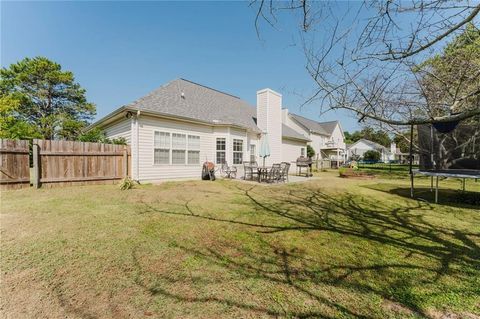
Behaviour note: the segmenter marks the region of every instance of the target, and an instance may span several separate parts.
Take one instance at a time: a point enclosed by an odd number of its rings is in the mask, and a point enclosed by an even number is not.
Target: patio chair
[[[273,164],[266,177],[266,181],[270,183],[277,182],[279,181],[280,171],[281,171],[280,164]]]
[[[258,163],[255,161],[251,162],[244,162],[244,179],[246,180],[248,179],[253,180],[254,178],[257,179],[259,174],[258,171]]]
[[[222,164],[222,171],[225,178],[236,178],[237,170],[237,168],[233,166],[232,167],[228,166],[228,164],[225,160]]]
[[[283,182],[288,182],[288,177],[289,169],[291,164],[287,162],[282,162],[280,165],[280,173],[279,180]]]
[[[258,179],[259,175],[258,168],[258,163],[255,161],[251,162],[250,161],[250,165],[251,171],[252,179]]]
[[[252,171],[253,172],[251,165],[250,167],[250,162],[246,161],[244,163],[243,161],[244,173],[243,179],[245,180],[254,178],[253,177]]]

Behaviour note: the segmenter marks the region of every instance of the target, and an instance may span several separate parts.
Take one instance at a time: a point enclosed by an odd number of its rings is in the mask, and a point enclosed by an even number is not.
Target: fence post
[[[126,146],[125,146],[123,150],[123,170],[125,178],[129,177],[128,176],[128,150]]]
[[[39,145],[34,141],[32,145],[33,150],[32,155],[33,153],[33,186],[38,189],[40,186],[40,166],[39,155],[40,157],[39,150]]]

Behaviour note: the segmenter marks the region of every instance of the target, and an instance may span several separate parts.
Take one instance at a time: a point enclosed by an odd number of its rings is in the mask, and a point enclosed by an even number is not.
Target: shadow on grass
[[[445,288],[441,280],[445,275],[461,282],[471,282],[479,275],[480,261],[480,248],[477,243],[480,238],[480,234],[436,225],[425,219],[423,215],[434,209],[426,203],[410,201],[397,205],[346,193],[331,195],[307,187],[290,191],[286,188],[256,192],[255,186],[245,190],[238,186],[238,191],[250,209],[244,220],[225,217],[229,213],[215,212],[199,214],[193,208],[189,200],[176,209],[164,209],[146,203],[143,212],[182,216],[214,223],[227,223],[250,229],[255,235],[255,249],[238,244],[219,240],[213,245],[206,247],[200,243],[194,247],[177,245],[183,252],[243,278],[260,280],[274,287],[280,286],[301,295],[334,312],[357,318],[374,318],[359,304],[354,311],[351,303],[325,296],[319,287],[336,287],[356,293],[375,294],[398,305],[411,316],[428,317],[422,306],[426,297],[418,292],[418,288],[429,285],[432,290],[431,295],[442,294]],[[365,250],[353,251],[358,257],[358,262],[342,264],[341,259],[320,262],[305,255],[301,249],[290,248],[284,243],[271,244],[269,236],[293,231],[312,232],[325,232],[341,235],[350,242],[357,239],[366,245]],[[169,290],[165,284],[183,280],[157,274],[148,280],[137,279],[136,283],[148,291],[152,296],[159,295],[185,302],[202,303],[217,303],[267,315],[280,316],[329,318],[336,317],[323,312],[314,312],[279,309],[273,306],[263,306],[245,301],[241,297],[235,300],[217,296],[194,297]],[[395,250],[398,256],[391,262],[385,262],[387,258],[371,259],[372,245],[380,257],[382,247]],[[449,287],[451,292],[474,295],[478,294],[473,283],[459,288]],[[140,278],[149,278],[134,250],[132,254]],[[255,214],[266,216],[270,222],[255,223]],[[369,275],[375,283],[362,278]]]
[[[480,192],[464,191],[451,189],[439,188],[439,204],[453,207],[464,208],[473,208],[480,209]],[[379,184],[375,185],[364,186],[367,188],[380,191],[410,199],[410,187],[394,187],[389,184]],[[414,191],[415,199],[423,200],[432,203],[435,201],[435,189],[432,190],[428,187],[415,187]]]

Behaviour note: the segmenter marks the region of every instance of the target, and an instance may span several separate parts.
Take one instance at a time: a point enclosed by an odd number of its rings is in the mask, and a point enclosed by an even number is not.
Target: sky
[[[301,47],[295,41],[296,22],[293,17],[276,30],[265,24],[260,27],[260,39],[257,35],[254,23],[256,11],[245,2],[8,2],[1,1],[1,66],[5,67],[26,57],[44,56],[62,65],[63,70],[73,71],[77,82],[87,91],[87,99],[97,105],[97,119],[147,94],[156,88],[176,78],[184,78],[240,97],[252,105],[256,105],[256,91],[268,87],[283,94],[283,106],[293,112],[320,121],[339,120],[344,130],[351,131],[361,128],[348,111],[340,111],[321,114],[319,105],[314,103],[300,107],[315,87],[305,68],[305,57]]]

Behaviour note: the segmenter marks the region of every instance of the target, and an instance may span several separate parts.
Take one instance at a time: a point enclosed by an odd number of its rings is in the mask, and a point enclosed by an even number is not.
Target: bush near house
[[[372,150],[367,150],[363,155],[363,160],[368,161],[377,162],[380,160],[381,156],[381,155],[378,151]]]
[[[314,149],[311,145],[307,145],[307,151],[306,149],[307,155],[307,157],[312,158],[314,157],[316,153]]]

